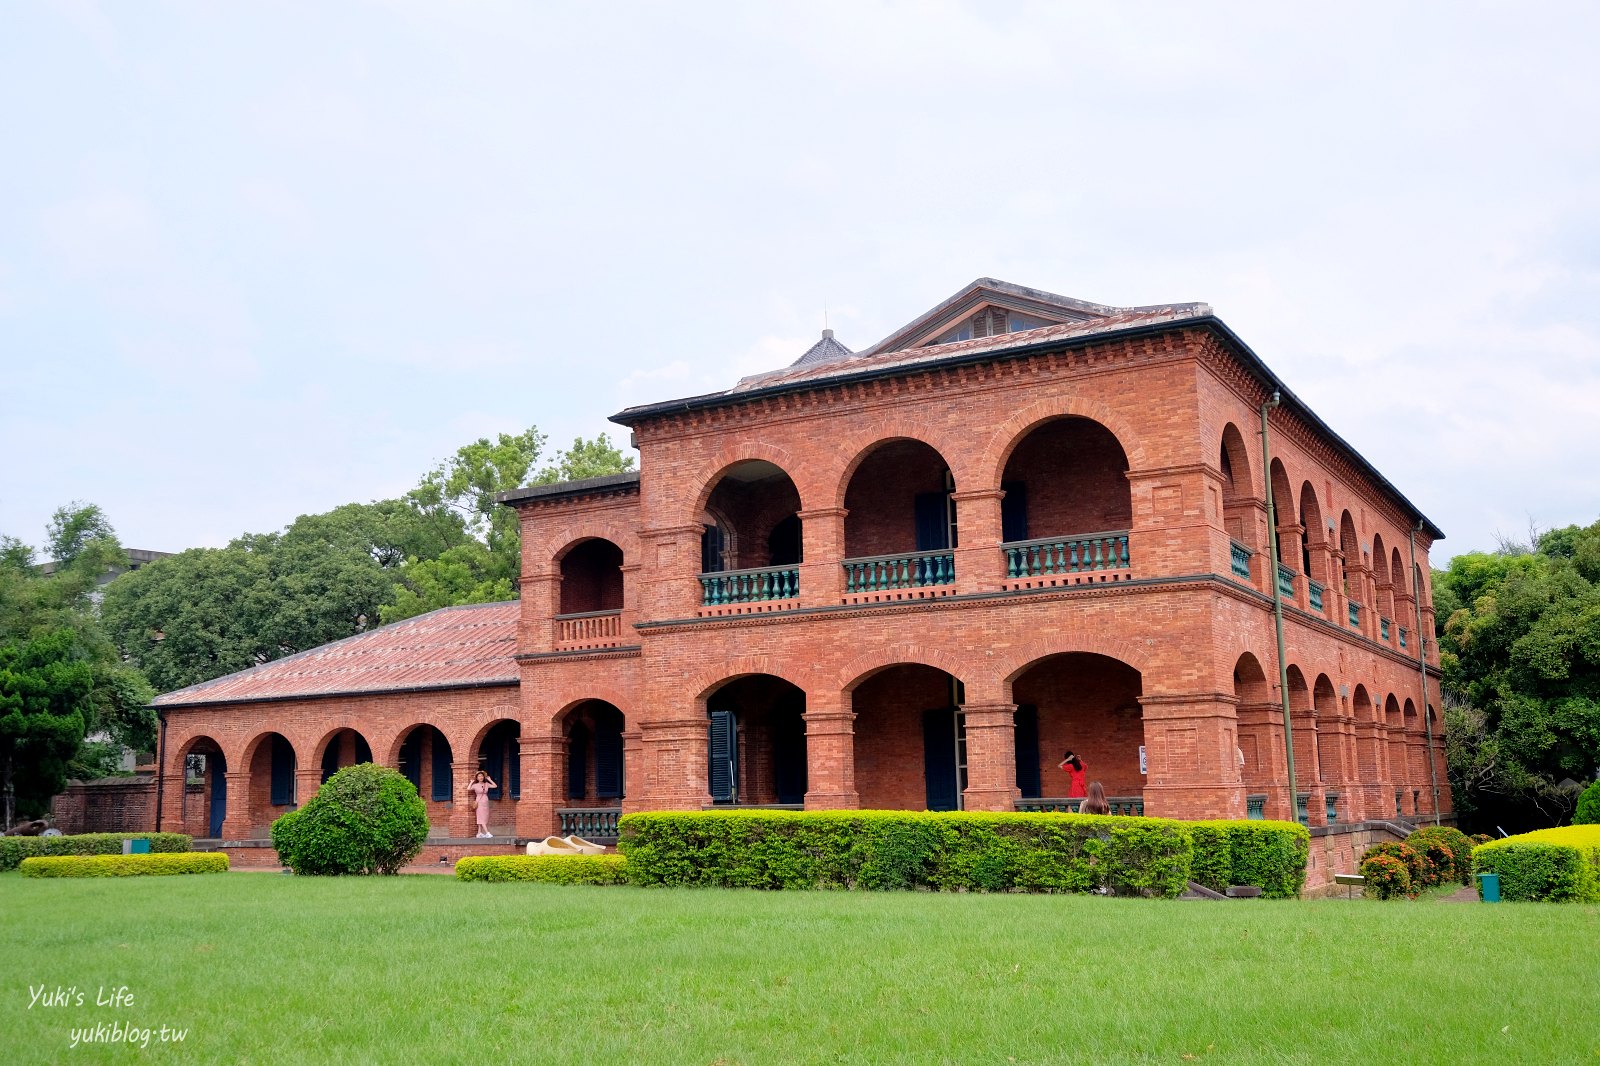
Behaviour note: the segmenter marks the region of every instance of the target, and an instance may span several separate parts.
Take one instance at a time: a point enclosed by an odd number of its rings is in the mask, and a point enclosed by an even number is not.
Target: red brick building
[[[1428,549],[1443,534],[1310,410],[1203,304],[1115,309],[982,278],[869,349],[854,354],[829,334],[793,365],[713,394],[628,409],[613,419],[633,431],[641,472],[506,493],[522,519],[521,603],[446,610],[158,699],[166,720],[164,819],[216,837],[247,838],[315,789],[326,770],[366,756],[406,770],[420,784],[441,835],[469,836],[468,771],[486,765],[503,785],[493,821],[497,834],[535,838],[562,828],[604,836],[616,811],[729,805],[1002,810],[1060,806],[1068,785],[1057,763],[1072,748],[1123,810],[1178,817],[1294,817],[1294,804],[1330,839],[1366,821],[1450,810],[1441,753]],[[1281,589],[1286,662],[1279,673],[1273,587]],[[1289,788],[1282,694],[1290,708],[1296,787]],[[182,781],[209,759],[200,811]],[[1263,460],[1262,409],[1269,406],[1270,463]],[[1282,558],[1272,574],[1269,537]]]

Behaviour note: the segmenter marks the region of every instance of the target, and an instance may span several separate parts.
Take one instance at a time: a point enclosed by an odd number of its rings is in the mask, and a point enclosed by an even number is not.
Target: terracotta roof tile
[[[519,680],[515,660],[519,603],[515,601],[445,608],[251,668],[159,696],[153,706],[162,707],[339,694],[379,693],[388,691],[508,683]]]

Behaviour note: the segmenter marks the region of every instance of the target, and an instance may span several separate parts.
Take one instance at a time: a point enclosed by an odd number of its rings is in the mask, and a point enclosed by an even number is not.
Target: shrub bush
[[[1254,885],[1262,888],[1262,896],[1270,898],[1292,898],[1298,896],[1304,886],[1310,837],[1306,827],[1290,822],[1255,820],[1214,820],[1188,823],[1194,843],[1194,858],[1190,876],[1195,881],[1219,892],[1232,885]]]
[[[1475,846],[1492,842],[1495,838],[1491,835],[1486,833],[1480,833],[1476,834],[1472,834],[1469,838]]]
[[[277,819],[271,827],[272,841],[282,863],[300,875],[393,874],[417,855],[424,843],[429,829],[425,805],[413,784],[397,771],[366,762],[337,771],[304,806]]]
[[[23,859],[33,856],[57,856],[103,854],[121,854],[124,839],[149,839],[152,853],[189,852],[193,839],[185,834],[169,833],[144,833],[122,834],[98,833],[67,835],[52,837],[0,837],[0,871],[15,870]]]
[[[1397,859],[1406,867],[1410,889],[1417,892],[1426,885],[1432,875],[1432,865],[1426,857],[1416,850],[1403,843],[1395,842],[1384,842],[1369,847],[1363,854],[1363,861],[1376,855],[1388,855]]]
[[[611,885],[627,883],[624,856],[607,854],[576,856],[551,855],[529,856],[488,856],[466,857],[455,863],[455,878],[464,881],[501,882],[521,881],[560,884]]]
[[[1057,814],[947,813],[884,811],[793,812],[767,811],[632,813],[621,818],[619,849],[626,857],[627,878],[634,884],[767,888],[818,888],[1084,892],[1103,887],[1117,894],[1176,897],[1186,886],[1193,856],[1192,839],[1184,823],[1164,819]]]
[[[1419,829],[1406,838],[1406,845],[1423,853],[1425,857],[1437,867],[1435,883],[1458,882],[1463,885],[1472,885],[1472,856],[1473,842],[1463,833],[1453,827],[1439,826]],[[1433,845],[1441,846],[1449,851],[1448,861],[1428,848]]]
[[[1493,873],[1498,875],[1503,900],[1600,903],[1600,825],[1582,825],[1535,831],[1477,846],[1472,853],[1475,873]]]
[[[35,878],[58,877],[103,877],[175,875],[226,872],[229,868],[228,856],[223,853],[181,852],[183,853],[110,854],[28,857],[19,864],[23,876]]]
[[[1573,825],[1600,824],[1600,779],[1589,785],[1580,796],[1574,812]]]
[[[1411,897],[1412,882],[1407,865],[1400,857],[1388,852],[1373,852],[1369,850],[1368,857],[1364,858],[1358,870],[1365,879],[1364,894],[1382,900]]]

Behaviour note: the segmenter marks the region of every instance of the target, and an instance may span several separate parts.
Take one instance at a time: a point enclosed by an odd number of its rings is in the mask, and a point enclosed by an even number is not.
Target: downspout
[[[1410,532],[1410,550],[1418,643],[1417,648],[1420,683],[1433,802],[1434,822],[1436,826],[1441,824],[1439,805],[1439,790],[1429,707],[1425,651],[1428,635],[1424,634],[1421,607],[1421,574],[1416,562],[1415,533],[1423,527],[1420,519]]]
[[[1268,424],[1268,411],[1281,403],[1281,393],[1274,391],[1269,400],[1261,405],[1261,431],[1266,504],[1269,524],[1267,540],[1269,548],[1269,568],[1268,581],[1273,600],[1280,692],[1283,718],[1291,820],[1299,821],[1298,795],[1293,753],[1291,711],[1287,681],[1287,669],[1284,633],[1282,596],[1278,578],[1279,560],[1276,531],[1277,523],[1270,468],[1271,458]]]
[[[165,748],[167,720],[164,711],[158,711],[159,733],[156,782],[157,788],[155,826],[155,832],[160,833],[162,829],[164,789]]]

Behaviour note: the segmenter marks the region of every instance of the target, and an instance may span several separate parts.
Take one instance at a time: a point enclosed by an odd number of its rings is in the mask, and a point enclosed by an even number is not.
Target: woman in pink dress
[[[480,838],[491,837],[492,833],[488,830],[489,806],[489,792],[499,787],[484,770],[478,770],[468,787],[468,791],[475,799],[477,830],[476,836]]]

